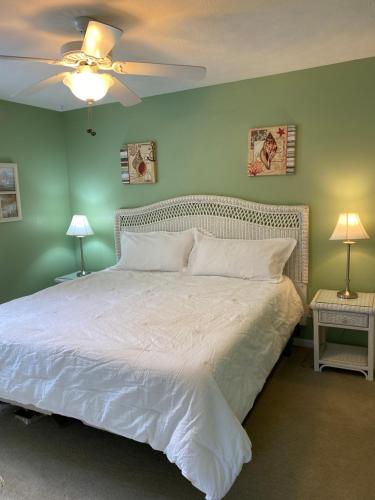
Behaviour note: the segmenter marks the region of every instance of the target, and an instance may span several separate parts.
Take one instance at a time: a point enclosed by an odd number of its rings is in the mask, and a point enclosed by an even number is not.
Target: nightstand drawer
[[[356,313],[342,312],[337,311],[319,310],[319,321],[323,323],[330,324],[348,326],[367,328],[369,326],[367,314]]]

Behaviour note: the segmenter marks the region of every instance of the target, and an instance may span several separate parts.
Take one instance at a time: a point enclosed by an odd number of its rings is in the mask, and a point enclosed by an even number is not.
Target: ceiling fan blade
[[[65,77],[70,72],[62,72],[40,81],[15,94],[12,95],[12,97],[22,97],[30,95],[40,91],[47,87],[47,86],[59,83],[63,81]]]
[[[109,88],[109,93],[124,106],[132,106],[137,104],[141,102],[141,99],[131,90],[123,83],[113,76],[113,85]]]
[[[122,35],[122,30],[119,29],[106,24],[91,20],[88,25],[87,28],[81,49],[86,55],[97,58],[104,58],[112,49]]]
[[[62,63],[60,60],[43,58],[28,57],[18,56],[4,55],[0,55],[0,60],[22,61],[27,62],[36,62],[54,65],[62,65]]]
[[[206,74],[206,68],[201,66],[178,65],[157,63],[137,62],[124,62],[118,61],[113,63],[112,68],[116,73],[123,74],[145,76],[153,76],[184,79],[199,80],[204,78]]]

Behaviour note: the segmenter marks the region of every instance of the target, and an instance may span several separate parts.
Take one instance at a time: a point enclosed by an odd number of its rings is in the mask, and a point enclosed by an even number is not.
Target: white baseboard
[[[302,347],[313,348],[313,341],[312,339],[308,339],[296,337],[293,340],[293,345]]]

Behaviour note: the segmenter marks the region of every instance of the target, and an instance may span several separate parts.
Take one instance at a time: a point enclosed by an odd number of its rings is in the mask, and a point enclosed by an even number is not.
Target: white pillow
[[[190,255],[187,272],[193,275],[212,275],[242,278],[251,280],[281,282],[284,267],[297,243],[295,239],[288,238],[284,239],[280,238],[260,240],[226,239],[212,238],[196,233],[194,246]]]
[[[143,271],[181,271],[187,264],[190,253],[194,243],[194,238],[195,230],[191,229],[186,231],[174,232],[169,232],[163,231],[143,233],[129,232],[122,232],[121,237],[121,257],[118,263],[117,267],[121,269]]]

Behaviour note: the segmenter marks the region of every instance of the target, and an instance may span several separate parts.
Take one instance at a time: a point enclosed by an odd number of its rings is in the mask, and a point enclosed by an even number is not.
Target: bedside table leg
[[[315,371],[319,371],[319,367],[320,347],[320,343],[319,326],[318,315],[318,311],[314,311],[313,313],[314,333],[314,369]]]
[[[374,316],[370,316],[369,319],[368,341],[368,376],[367,378],[369,381],[373,381],[374,375]]]

